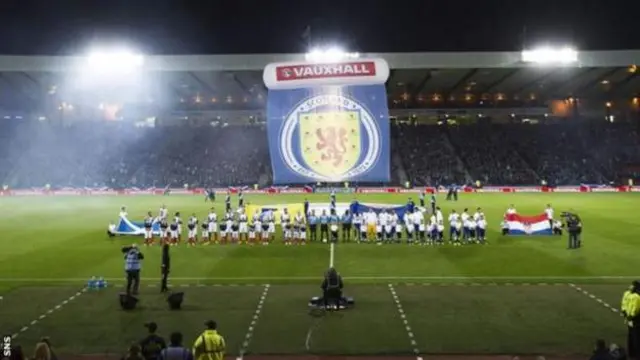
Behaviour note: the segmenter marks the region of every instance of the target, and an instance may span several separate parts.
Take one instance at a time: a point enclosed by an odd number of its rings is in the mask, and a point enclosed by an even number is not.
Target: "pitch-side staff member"
[[[162,277],[161,282],[161,292],[167,292],[169,291],[167,283],[168,281],[168,276],[170,272],[170,256],[169,249],[170,247],[168,243],[164,243],[162,249],[162,258],[161,273]]]
[[[640,281],[634,281],[628,290],[624,292],[622,299],[621,310],[628,327],[627,349],[629,357],[633,359],[638,359],[640,348]]]
[[[210,320],[205,323],[206,329],[196,340],[193,347],[193,353],[196,360],[223,360],[226,349],[226,344],[224,338],[217,332],[217,322]]]
[[[127,282],[126,293],[129,295],[133,294],[137,295],[139,289],[140,277],[141,266],[141,262],[144,258],[144,255],[138,249],[136,244],[133,244],[132,246],[122,248],[122,252],[126,254],[124,255],[125,263],[125,270],[127,277]]]

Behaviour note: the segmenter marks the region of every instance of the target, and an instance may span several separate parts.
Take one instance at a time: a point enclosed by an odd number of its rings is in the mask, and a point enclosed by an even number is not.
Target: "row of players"
[[[284,243],[288,245],[293,244],[306,244],[308,234],[310,241],[318,241],[318,234],[322,240],[337,242],[341,233],[343,241],[351,241],[353,234],[353,239],[359,242],[373,241],[384,242],[400,242],[404,233],[408,242],[419,241],[423,243],[443,244],[444,240],[444,216],[438,206],[427,222],[423,210],[417,208],[412,212],[405,212],[401,219],[395,211],[383,210],[377,213],[373,210],[360,214],[351,214],[347,209],[341,217],[333,211],[322,210],[319,216],[314,209],[305,216],[298,212],[293,218],[285,208],[280,218]],[[256,211],[250,220],[242,208],[235,212],[228,211],[220,222],[213,207],[201,224],[194,213],[187,222],[188,234],[188,244],[195,245],[198,241],[198,229],[201,228],[201,240],[206,243],[246,242],[268,244],[275,240],[276,226],[276,218],[273,211],[260,212]],[[485,243],[487,222],[482,209],[478,208],[472,217],[466,208],[460,215],[454,210],[448,215],[449,229],[449,240],[455,244],[474,242]],[[154,218],[150,211],[144,221],[145,233],[145,244],[153,244],[153,224],[159,222],[163,240],[175,245],[181,241],[183,223],[179,212],[176,212],[172,222],[168,222],[168,210],[163,205],[158,216]]]

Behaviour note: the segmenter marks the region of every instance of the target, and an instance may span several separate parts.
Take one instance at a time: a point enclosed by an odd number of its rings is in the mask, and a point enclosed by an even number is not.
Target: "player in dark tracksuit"
[[[434,214],[436,213],[436,195],[434,194],[432,194],[430,198],[430,202],[433,215]]]
[[[225,206],[226,210],[225,210],[227,213],[231,211],[231,196],[229,191],[227,191],[225,199]]]

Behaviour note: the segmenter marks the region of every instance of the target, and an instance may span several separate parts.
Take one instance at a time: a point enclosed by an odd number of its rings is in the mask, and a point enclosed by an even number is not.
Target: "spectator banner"
[[[266,67],[263,76],[266,85],[269,89],[267,108],[267,129],[274,184],[290,184],[322,182],[363,181],[372,182],[388,182],[390,178],[390,144],[389,117],[386,92],[384,84],[389,77],[389,67],[383,59],[368,59],[326,63],[283,63],[271,64]]]

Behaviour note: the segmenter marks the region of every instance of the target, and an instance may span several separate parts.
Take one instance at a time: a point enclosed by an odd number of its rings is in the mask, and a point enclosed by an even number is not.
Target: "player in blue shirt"
[[[407,204],[407,209],[409,213],[413,213],[415,208],[415,202],[410,198],[409,197]]]

